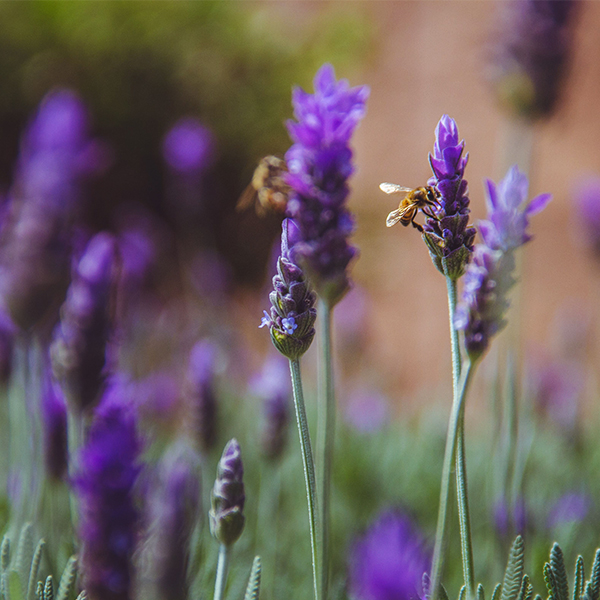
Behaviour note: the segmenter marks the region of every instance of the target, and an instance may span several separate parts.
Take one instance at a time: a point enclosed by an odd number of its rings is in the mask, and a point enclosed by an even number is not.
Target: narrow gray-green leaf
[[[581,600],[584,592],[585,574],[583,557],[580,554],[577,558],[576,563],[574,577],[574,586],[573,591],[572,600]]]
[[[422,588],[423,596],[425,599],[429,599],[431,594],[430,593],[430,589],[431,583],[429,575],[427,572],[424,572],[422,578]]]
[[[502,587],[501,600],[516,600],[520,590],[523,576],[524,564],[524,545],[522,537],[518,535],[512,545],[509,555],[503,581]]]
[[[44,600],[54,600],[54,590],[53,579],[51,575],[49,575],[46,579],[43,592]]]
[[[591,576],[589,581],[586,586],[585,596],[591,600],[599,600],[600,590],[600,548],[596,552],[594,561],[593,563]]]
[[[8,569],[10,561],[10,541],[8,537],[4,535],[2,542],[0,550],[0,572],[5,573]]]
[[[33,600],[35,593],[37,582],[39,568],[43,552],[45,546],[45,542],[42,538],[38,543],[34,553],[29,574],[28,587],[26,596],[27,600]]]
[[[68,600],[74,587],[77,574],[78,563],[77,558],[74,554],[69,559],[61,577],[56,596],[56,600]]]
[[[568,582],[563,553],[558,543],[555,542],[552,547],[550,554],[550,565],[556,582],[557,590],[557,600],[569,600],[568,586]]]
[[[549,563],[545,563],[543,570],[544,578],[546,585],[548,593],[549,600],[558,600],[558,588],[554,572]]]
[[[502,589],[502,584],[498,583],[495,587],[493,591],[491,600],[499,600],[500,598],[501,593]]]
[[[26,523],[21,530],[17,547],[15,570],[18,572],[21,581],[24,585],[29,582],[29,577],[34,550],[33,527],[31,523]]]
[[[518,600],[530,600],[533,593],[533,588],[527,575],[523,575],[522,582],[518,597]]]
[[[258,600],[259,596],[261,576],[261,560],[259,556],[255,556],[252,567],[246,591],[245,595],[244,600]]]
[[[477,588],[476,593],[476,600],[485,600],[485,594],[484,589],[481,583],[480,583]]]
[[[536,600],[543,600],[540,594],[536,594],[535,598],[533,599]]]
[[[449,600],[449,597],[447,591],[444,586],[440,583],[438,596],[439,594],[439,600]]]
[[[14,570],[10,570],[7,574],[7,583],[6,587],[8,594],[10,600],[24,600],[23,590],[20,577],[18,573]]]
[[[466,596],[466,585],[463,585],[460,590],[458,598],[458,600],[465,600]]]
[[[43,600],[44,594],[43,584],[42,580],[37,582],[36,591],[36,599],[39,600]]]
[[[78,595],[76,600],[87,600],[87,594],[85,590],[82,590],[79,595]]]

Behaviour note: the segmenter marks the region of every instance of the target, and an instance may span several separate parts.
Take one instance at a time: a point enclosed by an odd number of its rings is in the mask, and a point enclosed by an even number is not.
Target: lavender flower
[[[8,383],[11,374],[12,364],[13,349],[16,331],[16,328],[7,313],[0,308],[0,383]]]
[[[577,2],[573,0],[519,0],[514,2],[502,3],[501,26],[498,32],[490,68],[490,76],[500,101],[518,114],[530,118],[548,116],[554,109],[558,100],[561,86],[567,70],[573,39],[570,25],[576,11]]]
[[[180,439],[168,449],[159,466],[158,480],[150,502],[150,509],[152,517],[150,544],[153,552],[150,577],[156,586],[157,597],[166,600],[180,600],[188,597],[188,587],[187,572],[191,537],[195,524],[199,507],[200,475],[200,464],[199,457],[188,443]]]
[[[351,551],[349,566],[349,578],[350,596],[357,600],[406,600],[421,598],[419,590],[423,574],[430,566],[430,559],[425,547],[422,535],[408,517],[400,511],[387,511],[382,513],[361,539],[356,542]]]
[[[290,405],[292,392],[288,365],[282,357],[277,355],[269,358],[266,362],[260,375],[250,385],[251,392],[262,400],[263,404],[264,424],[262,435],[262,449],[266,457],[270,459],[276,459],[281,456],[285,448],[287,441],[288,428],[290,420]]]
[[[462,299],[455,313],[454,324],[457,329],[464,331],[466,348],[471,359],[475,359],[483,353],[489,344],[490,338],[505,326],[504,315],[509,305],[506,295],[515,282],[512,274],[515,266],[514,250],[532,238],[527,232],[529,216],[542,210],[552,197],[548,194],[542,194],[527,203],[528,180],[514,165],[497,187],[492,181],[488,180],[486,185],[488,212],[488,220],[480,221],[479,228],[483,241],[475,247],[473,262],[467,267]]]
[[[203,451],[208,452],[214,447],[217,439],[217,401],[215,391],[215,378],[216,348],[210,341],[204,340],[197,343],[191,351],[187,378],[187,393],[194,407],[195,421],[195,427],[199,444]]]
[[[530,524],[530,520],[526,504],[524,498],[520,496],[510,505],[505,498],[501,498],[495,503],[493,514],[494,525],[497,533],[501,538],[512,540],[518,534],[523,536]]]
[[[62,480],[67,472],[68,460],[67,421],[67,409],[65,400],[57,384],[52,378],[51,372],[47,372],[44,383],[41,400],[42,421],[44,444],[44,458],[46,471],[50,479]]]
[[[388,398],[381,393],[375,390],[362,387],[358,387],[350,393],[344,406],[343,413],[346,422],[350,425],[357,431],[364,434],[371,433],[381,430],[390,418],[390,406]]]
[[[58,90],[47,95],[23,137],[14,186],[11,192],[12,205],[3,246],[0,286],[4,302],[14,322],[23,329],[30,329],[55,309],[63,294],[68,278],[70,243],[70,221],[78,198],[81,179],[91,171],[92,144],[87,137],[87,117],[84,107],[72,91]]]
[[[213,149],[213,140],[211,132],[195,118],[189,117],[180,120],[168,131],[163,143],[163,154],[166,162],[172,169],[180,173],[187,174],[204,170],[211,160]]]
[[[578,231],[583,230],[587,242],[596,256],[600,258],[600,177],[594,177],[582,182],[577,191],[577,205],[581,226]]]
[[[110,326],[109,303],[116,249],[114,239],[110,234],[102,232],[91,239],[80,261],[61,312],[61,321],[56,331],[51,350],[52,363],[55,375],[66,387],[78,408],[82,410],[92,405],[97,397],[103,382],[103,370],[106,360],[106,347]]]
[[[588,493],[571,491],[559,497],[552,507],[548,519],[548,526],[552,529],[564,524],[574,524],[582,522],[589,513],[592,506],[592,499]]]
[[[125,400],[119,385],[114,385],[104,396],[95,413],[88,440],[80,456],[80,473],[74,478],[74,485],[80,500],[80,520],[79,533],[82,544],[81,561],[85,588],[90,600],[130,600],[132,596],[132,557],[136,544],[139,516],[134,500],[134,488],[140,472],[139,459],[141,450],[136,430],[136,417]]]
[[[316,311],[314,305],[316,299],[314,293],[310,291],[308,284],[302,270],[293,260],[289,242],[294,240],[298,231],[291,219],[284,219],[282,226],[282,235],[281,254],[277,266],[278,272],[273,279],[274,291],[270,293],[270,299],[272,306],[270,315],[265,311],[260,327],[269,326],[272,341],[276,348],[285,356],[291,360],[296,360],[306,352],[313,340],[315,333],[314,324],[316,317]]]
[[[245,496],[243,480],[243,467],[240,447],[236,439],[232,439],[227,443],[217,468],[217,475],[211,495],[211,508],[209,512],[210,528],[213,535],[221,544],[228,546],[234,543],[240,536],[244,527],[245,519],[243,512],[245,501]]]
[[[468,160],[468,154],[463,156],[464,140],[459,142],[458,128],[454,120],[447,115],[443,115],[436,128],[436,138],[433,153],[428,156],[434,176],[427,183],[436,188],[440,196],[439,200],[440,206],[435,218],[428,218],[425,225],[424,239],[428,246],[433,262],[441,273],[455,280],[462,276],[471,257],[476,230],[468,225],[470,211],[467,182],[464,178],[464,173]]]
[[[354,221],[345,204],[349,191],[347,181],[354,170],[349,140],[365,113],[365,105],[370,90],[365,86],[350,88],[346,80],[336,81],[333,67],[326,63],[318,71],[314,80],[315,94],[311,95],[298,88],[293,91],[294,115],[298,122],[288,122],[288,130],[294,143],[285,156],[289,171],[287,182],[292,188],[288,204],[288,212],[300,228],[300,239],[294,248],[294,261],[302,265],[319,294],[333,306],[350,287],[346,269],[358,250],[347,242],[354,229]]]

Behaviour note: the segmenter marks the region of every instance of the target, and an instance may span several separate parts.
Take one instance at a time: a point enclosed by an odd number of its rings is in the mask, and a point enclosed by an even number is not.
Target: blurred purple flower
[[[81,452],[79,464],[80,470],[73,482],[79,498],[80,513],[79,534],[82,543],[81,562],[85,589],[90,600],[130,600],[133,596],[132,584],[133,576],[132,559],[136,544],[140,518],[134,499],[134,488],[140,472],[139,462],[141,449],[136,430],[136,416],[121,387],[117,383],[107,391],[96,410],[87,442]]]
[[[525,501],[523,497],[518,497],[511,506],[504,498],[500,498],[494,505],[493,515],[494,525],[497,533],[500,537],[512,540],[517,534],[522,535],[526,534],[527,527],[530,521]]]
[[[365,388],[359,388],[353,390],[349,395],[343,407],[343,414],[346,422],[352,426],[355,430],[361,433],[372,433],[380,430],[389,421],[390,413],[390,407],[388,399],[382,394],[374,390]]]
[[[363,536],[354,545],[351,551],[349,563],[349,595],[356,600],[409,600],[413,598],[421,598],[420,588],[423,574],[430,568],[430,558],[421,534],[405,513],[389,510],[380,515]]]
[[[310,346],[315,334],[314,324],[316,317],[316,311],[314,305],[316,300],[315,295],[310,289],[302,270],[293,260],[294,252],[296,245],[292,246],[289,241],[295,239],[297,228],[292,220],[286,219],[282,222],[281,255],[278,261],[278,272],[273,278],[273,284],[274,290],[270,294],[271,309],[270,314],[265,311],[259,328],[265,326],[269,328],[272,341],[277,350],[291,360],[296,360],[305,353]]]
[[[158,479],[151,495],[149,506],[151,515],[150,536],[150,544],[152,552],[151,570],[149,576],[155,584],[158,597],[164,600],[180,600],[188,597],[188,585],[187,574],[191,538],[197,518],[200,501],[200,462],[199,457],[188,443],[181,439],[171,445],[163,457],[159,466]]]
[[[135,402],[141,421],[156,423],[162,426],[177,419],[181,395],[180,384],[172,374],[164,371],[156,371],[134,383],[134,392]]]
[[[17,330],[15,326],[6,312],[0,308],[0,383],[7,384],[10,377],[12,365],[13,348],[15,337]]]
[[[263,403],[264,425],[261,438],[263,452],[268,459],[275,459],[281,456],[285,448],[287,441],[292,394],[289,366],[283,357],[275,354],[267,359],[260,374],[250,382],[250,393],[258,397]]]
[[[211,495],[211,507],[209,514],[211,534],[222,544],[228,546],[237,541],[243,531],[245,520],[243,513],[245,501],[245,493],[243,479],[244,472],[240,446],[236,439],[232,439],[227,443],[217,467],[217,475]]]
[[[568,65],[573,41],[571,26],[578,2],[574,0],[520,0],[512,2],[502,3],[496,43],[492,53],[489,74],[501,102],[518,114],[531,118],[548,116],[555,108]]]
[[[187,174],[205,170],[212,160],[214,142],[212,133],[196,119],[192,117],[188,117],[179,120],[169,131],[165,137],[163,144],[163,156],[168,165],[173,169],[183,174]]]
[[[42,422],[44,443],[44,458],[46,471],[50,479],[62,480],[67,473],[68,461],[67,418],[67,408],[65,400],[59,387],[53,379],[49,370],[44,379],[41,401]]]
[[[106,362],[106,349],[110,328],[110,296],[113,280],[116,243],[112,235],[102,232],[92,238],[79,262],[61,312],[61,320],[55,332],[51,350],[52,365],[56,378],[66,387],[68,396],[79,410],[83,410],[92,405],[96,400],[103,382],[104,376],[103,370]]]
[[[314,80],[315,94],[309,94],[298,88],[294,89],[292,101],[297,122],[288,121],[288,130],[294,143],[285,155],[289,171],[287,182],[292,188],[288,203],[288,212],[300,229],[300,240],[294,246],[294,261],[302,264],[318,293],[332,305],[342,297],[349,287],[347,268],[350,262],[357,254],[357,249],[347,242],[354,229],[354,221],[345,204],[349,191],[347,180],[354,171],[349,143],[352,135],[366,111],[365,105],[369,94],[368,86],[350,88],[347,80],[336,81],[333,67],[326,63],[318,71]]]
[[[207,299],[215,303],[222,303],[228,294],[232,286],[233,275],[231,267],[223,257],[217,251],[207,249],[197,253],[193,259],[192,268],[192,282],[197,292],[203,299]]]
[[[575,524],[584,521],[593,505],[592,497],[588,493],[571,491],[564,494],[555,502],[550,510],[548,521],[548,527],[552,529],[564,524]]]
[[[472,359],[481,355],[487,347],[491,338],[506,325],[504,316],[509,305],[507,293],[514,284],[513,272],[515,267],[514,250],[532,238],[526,231],[528,224],[528,217],[542,210],[552,197],[548,194],[542,194],[527,203],[528,184],[527,177],[514,165],[497,187],[492,181],[488,180],[486,185],[488,213],[488,220],[480,221],[479,228],[483,241],[475,247],[473,260],[467,268],[462,298],[457,308],[454,318],[454,327],[465,332],[465,346]]]
[[[469,154],[463,156],[464,140],[460,141],[456,122],[447,115],[442,115],[435,132],[436,137],[433,153],[428,156],[434,176],[428,181],[428,185],[435,186],[440,195],[440,208],[436,219],[427,218],[425,228],[425,240],[429,248],[433,262],[441,273],[455,279],[463,275],[471,256],[476,229],[468,226],[470,212],[467,181],[463,177]]]
[[[5,304],[15,323],[23,329],[31,328],[50,312],[56,309],[68,281],[71,223],[79,195],[81,179],[90,172],[90,142],[87,136],[87,117],[85,109],[76,95],[68,90],[56,90],[46,95],[23,137],[14,183],[11,193],[12,205],[3,246],[0,285]]]
[[[599,259],[600,257],[600,177],[591,177],[581,182],[576,191],[576,201],[581,227],[577,228],[578,233],[582,228],[587,242]]]
[[[202,451],[207,452],[213,448],[217,440],[217,417],[218,409],[215,385],[215,373],[217,357],[217,347],[208,340],[200,340],[192,349],[190,355],[187,376],[187,393],[192,403],[195,419],[195,428],[197,440]]]

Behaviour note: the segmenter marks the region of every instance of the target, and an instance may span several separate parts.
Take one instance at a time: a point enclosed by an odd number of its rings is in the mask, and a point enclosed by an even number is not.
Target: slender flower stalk
[[[328,563],[329,500],[335,426],[335,402],[331,350],[331,313],[335,305],[349,289],[348,265],[357,254],[357,249],[347,242],[354,229],[354,221],[345,204],[350,190],[347,182],[354,169],[349,141],[354,131],[365,114],[369,89],[365,86],[350,88],[346,80],[336,81],[333,67],[326,63],[317,73],[314,82],[314,95],[295,88],[293,95],[294,115],[298,121],[288,123],[288,129],[294,143],[285,156],[289,174],[287,181],[291,188],[287,211],[299,227],[299,238],[293,249],[294,258],[305,269],[321,300],[320,305],[323,316],[323,356],[319,400],[319,455],[321,459],[321,496],[322,524],[321,528],[322,596],[327,597],[329,568]]]

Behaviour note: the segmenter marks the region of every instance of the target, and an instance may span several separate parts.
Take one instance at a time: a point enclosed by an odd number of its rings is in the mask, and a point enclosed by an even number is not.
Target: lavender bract
[[[287,182],[292,188],[288,203],[288,213],[296,222],[300,230],[300,239],[294,247],[294,261],[302,265],[318,293],[333,306],[350,287],[347,270],[350,261],[358,254],[356,249],[347,240],[354,230],[354,221],[345,204],[349,191],[347,180],[354,170],[349,142],[355,129],[365,114],[369,89],[365,86],[350,88],[346,80],[336,81],[333,67],[326,63],[317,72],[314,82],[315,94],[309,94],[297,87],[293,93],[294,115],[298,122],[288,122],[288,130],[294,143],[284,156],[289,170]]]
[[[81,452],[79,473],[73,481],[80,503],[80,519],[79,534],[82,545],[81,561],[85,588],[90,600],[130,600],[133,596],[132,584],[133,572],[132,559],[138,535],[139,513],[134,500],[134,488],[140,472],[139,464],[141,448],[136,429],[136,416],[119,386],[115,385],[108,390],[96,410],[87,443]]]
[[[14,322],[23,329],[30,329],[56,308],[64,292],[68,278],[72,217],[79,197],[82,178],[92,170],[92,145],[87,136],[87,117],[85,109],[76,95],[68,90],[56,90],[45,97],[22,139],[21,150],[16,170],[15,183],[10,194],[12,204],[3,246],[0,285],[3,301]]]
[[[457,329],[464,331],[466,348],[471,359],[476,359],[485,351],[491,338],[506,325],[504,315],[509,305],[507,294],[515,282],[513,275],[515,264],[514,251],[532,238],[527,231],[529,216],[542,210],[552,197],[548,194],[542,194],[527,203],[528,184],[527,177],[514,165],[497,187],[490,179],[486,184],[486,199],[488,207],[488,219],[480,222],[478,227],[484,241],[476,246],[473,259],[466,272],[462,298],[454,316],[454,324]]]
[[[236,439],[232,439],[227,443],[217,468],[217,475],[211,495],[211,508],[209,512],[210,528],[213,535],[222,545],[229,546],[237,541],[243,531],[245,520],[243,513],[245,498],[243,479],[243,467],[240,447]]]
[[[424,239],[428,246],[433,262],[440,272],[455,280],[462,276],[471,257],[476,229],[468,226],[470,212],[467,181],[463,177],[469,154],[463,156],[464,140],[460,141],[456,122],[447,115],[443,115],[436,128],[436,138],[433,153],[428,156],[434,176],[427,183],[436,188],[440,196],[439,201],[440,207],[435,218],[427,218],[425,226]]]
[[[350,596],[357,600],[407,600],[421,598],[420,588],[423,575],[430,567],[430,560],[421,534],[407,516],[399,511],[388,511],[383,513],[367,531],[363,537],[356,542],[352,549],[349,564],[349,580]]]
[[[273,344],[282,354],[291,360],[296,360],[306,352],[310,346],[315,334],[314,323],[316,319],[316,311],[314,307],[316,299],[314,293],[310,290],[302,269],[293,260],[293,255],[290,251],[291,243],[297,236],[297,228],[290,219],[285,219],[282,225],[282,236],[281,255],[277,264],[278,273],[273,278],[274,291],[270,293],[271,309],[270,315],[265,311],[260,327],[268,326]]]
[[[101,232],[91,239],[78,265],[61,312],[61,321],[55,333],[51,354],[54,373],[58,380],[65,385],[69,396],[80,411],[94,404],[103,383],[103,371],[106,361],[106,349],[110,328],[109,304],[116,250],[116,243],[111,234]]]
[[[574,0],[520,0],[503,4],[496,44],[492,54],[489,73],[499,100],[519,115],[531,118],[548,116],[555,109],[567,69],[573,43],[571,25],[578,3]]]

